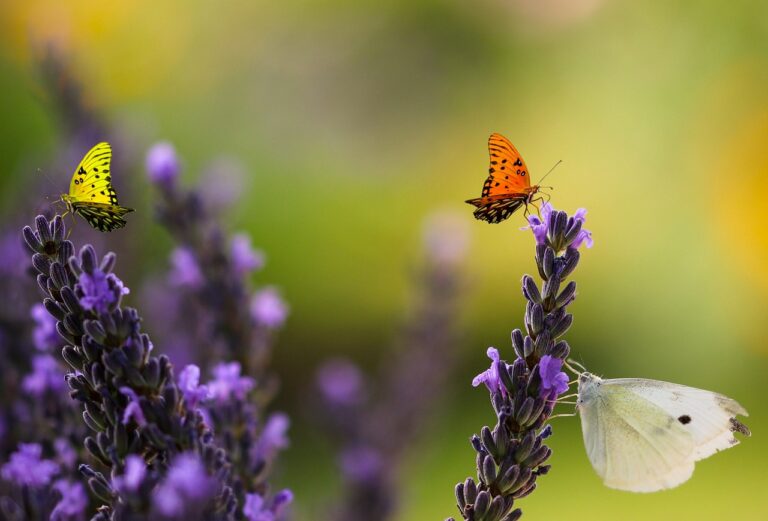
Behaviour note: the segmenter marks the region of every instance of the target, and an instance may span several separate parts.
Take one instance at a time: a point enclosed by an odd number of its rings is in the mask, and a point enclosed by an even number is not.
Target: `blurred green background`
[[[571,309],[576,321],[567,336],[575,357],[605,377],[635,376],[668,380],[722,392],[739,400],[749,411],[753,437],[735,449],[699,463],[692,480],[677,489],[647,496],[604,489],[585,457],[577,418],[554,419],[552,470],[533,495],[520,502],[527,519],[767,519],[768,452],[765,389],[768,370],[768,3],[762,1],[446,0],[241,2],[173,1],[3,1],[0,22],[0,138],[2,214],[32,219],[34,211],[12,206],[27,177],[49,159],[61,138],[37,74],[38,59],[48,44],[65,53],[90,105],[135,136],[137,155],[158,138],[172,141],[183,158],[188,183],[216,157],[235,157],[247,173],[247,191],[226,216],[230,229],[248,231],[268,255],[268,266],[258,279],[281,286],[292,313],[279,344],[274,365],[284,384],[277,406],[293,415],[292,443],[276,481],[295,489],[298,519],[313,519],[339,487],[329,445],[303,420],[302,403],[318,360],[344,354],[371,369],[382,363],[408,307],[410,270],[420,257],[422,221],[435,210],[451,209],[464,214],[473,236],[466,266],[460,370],[405,468],[401,520],[443,519],[454,514],[453,485],[474,472],[474,454],[466,439],[493,419],[486,392],[469,387],[470,377],[487,367],[486,346],[495,345],[510,359],[509,330],[522,326],[521,274],[534,272],[532,242],[519,215],[496,227],[473,220],[465,199],[478,196],[487,170],[486,138],[493,130],[507,135],[521,151],[535,180],[561,158],[564,162],[547,180],[555,207],[571,211],[585,206],[596,247],[585,251],[578,271],[579,297]],[[127,226],[147,263],[130,268],[136,279],[164,267],[170,241],[151,219],[152,193],[139,169],[120,181],[137,200],[122,201],[140,210]],[[74,164],[47,173],[65,190]]]

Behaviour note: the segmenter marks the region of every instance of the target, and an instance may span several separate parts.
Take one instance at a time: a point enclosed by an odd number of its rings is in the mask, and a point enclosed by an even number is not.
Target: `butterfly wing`
[[[658,406],[685,428],[693,436],[695,460],[703,459],[719,451],[740,443],[733,435],[736,430],[748,435],[749,431],[735,417],[739,415],[748,416],[747,412],[738,402],[721,394],[673,383],[653,380],[629,378],[608,380],[604,383],[610,386],[620,386]]]
[[[584,401],[579,405],[584,441],[588,456],[596,472],[608,487],[635,492],[650,492],[674,487],[689,479],[694,469],[694,443],[692,435],[660,407],[620,386],[601,386],[594,399]]]
[[[521,155],[508,139],[498,133],[494,133],[489,137],[488,146],[490,158],[489,175],[484,184],[480,198],[465,201],[477,207],[473,214],[477,219],[495,223],[501,222],[507,218],[515,211],[525,204],[532,190],[527,167],[524,162]]]
[[[689,479],[694,469],[694,462],[738,443],[733,434],[734,430],[749,435],[749,430],[734,418],[737,414],[748,414],[737,402],[720,394],[671,383],[644,379],[622,379],[600,380],[590,376],[584,384],[580,379],[579,402],[585,446],[594,468],[608,487],[637,492],[649,492],[674,487]]]
[[[107,232],[126,226],[126,221],[121,217],[126,214],[133,211],[133,209],[101,203],[72,203],[72,207],[74,212],[80,215],[93,227],[103,232]]]
[[[70,185],[69,198],[73,211],[81,216],[94,227],[102,231],[110,231],[125,226],[126,223],[121,216],[134,210],[119,206],[117,196],[111,182],[111,161],[112,153],[109,143],[103,142],[96,145],[87,153],[74,172]]]

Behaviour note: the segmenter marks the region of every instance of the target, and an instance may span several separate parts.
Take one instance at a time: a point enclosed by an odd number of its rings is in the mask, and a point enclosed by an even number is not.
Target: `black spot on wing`
[[[689,424],[692,420],[692,418],[688,415],[682,415],[677,418],[680,423],[684,425],[685,425]]]

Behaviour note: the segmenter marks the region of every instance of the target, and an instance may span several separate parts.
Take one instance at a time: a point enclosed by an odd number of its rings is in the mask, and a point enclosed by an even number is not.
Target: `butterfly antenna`
[[[558,162],[541,178],[540,179],[537,184],[541,185],[540,184],[548,175],[554,171],[557,166],[563,162],[562,160],[558,160]],[[550,189],[553,187],[549,187]]]
[[[572,359],[568,359],[570,360],[564,360],[563,363],[570,371],[577,375],[581,375],[585,370],[584,366]],[[582,370],[575,368],[570,364],[574,364]]]

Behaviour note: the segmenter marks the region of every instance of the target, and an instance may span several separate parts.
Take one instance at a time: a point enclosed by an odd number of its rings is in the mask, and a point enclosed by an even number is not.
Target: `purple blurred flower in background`
[[[161,186],[168,186],[172,185],[178,176],[180,171],[179,161],[174,147],[170,143],[164,142],[160,142],[151,147],[147,154],[146,161],[146,170],[151,181]]]
[[[239,275],[246,275],[255,270],[262,269],[265,264],[265,257],[263,252],[253,249],[250,236],[246,234],[236,234],[231,239],[230,250],[233,270]]]
[[[358,404],[364,399],[364,377],[358,366],[346,359],[337,358],[326,361],[318,370],[316,376],[318,387],[324,398],[330,405],[348,406]]]
[[[293,500],[293,495],[290,490],[284,489],[277,493],[273,498],[270,505],[260,494],[246,494],[245,504],[243,508],[243,513],[247,521],[275,521],[281,518],[290,504]]]
[[[187,404],[190,409],[196,408],[197,404],[204,401],[209,398],[211,394],[207,386],[203,386],[199,385],[200,373],[199,367],[191,363],[185,367],[178,376],[178,385],[183,394]]]
[[[363,482],[377,479],[384,466],[384,462],[380,453],[372,447],[366,446],[349,447],[342,451],[339,458],[339,464],[342,471],[348,480],[360,481]]]
[[[220,402],[226,402],[234,398],[239,400],[243,400],[248,392],[254,388],[256,382],[253,378],[245,376],[241,376],[241,365],[237,362],[230,362],[228,363],[219,363],[212,369],[213,379],[207,385],[211,398]]]
[[[259,325],[269,328],[278,328],[282,326],[288,315],[289,310],[287,304],[284,302],[276,288],[270,287],[266,287],[256,292],[251,299],[251,314],[255,322]]]
[[[167,516],[180,516],[185,513],[192,512],[201,505],[205,504],[217,491],[216,480],[208,475],[205,468],[198,457],[191,453],[184,453],[177,455],[168,471],[165,480],[154,490],[154,504],[160,513]]]
[[[183,247],[178,247],[171,254],[171,271],[169,275],[169,280],[174,286],[187,287],[193,289],[198,289],[203,285],[204,277],[193,252],[189,248]]]
[[[283,413],[274,413],[269,416],[257,442],[254,448],[255,452],[252,456],[253,460],[260,459],[269,460],[273,459],[278,451],[286,448],[290,445],[287,433],[290,426],[290,421],[287,415]]]
[[[60,392],[64,390],[66,386],[62,371],[55,359],[51,355],[37,355],[32,359],[33,371],[25,377],[22,382],[22,387],[25,391],[38,398],[43,396],[47,391]]]
[[[77,452],[70,442],[70,441],[65,438],[59,437],[54,442],[54,448],[58,462],[65,468],[74,469],[77,462],[78,456]]]
[[[539,361],[539,373],[541,380],[540,396],[551,399],[554,399],[568,389],[568,378],[567,374],[561,371],[563,360],[545,354]]]
[[[5,480],[32,487],[41,487],[47,485],[51,480],[60,470],[58,465],[51,460],[41,459],[42,453],[42,445],[35,443],[23,443],[19,445],[18,450],[11,455],[8,462],[2,466],[0,473]]]
[[[35,323],[33,331],[33,341],[36,348],[41,351],[46,352],[50,352],[62,345],[62,340],[56,330],[56,321],[45,308],[41,303],[36,303],[31,310],[31,315]]]
[[[147,472],[147,465],[142,457],[134,455],[130,455],[126,457],[124,474],[120,476],[113,477],[113,485],[116,490],[124,493],[137,491],[145,477]]]
[[[53,510],[50,516],[50,521],[66,521],[83,519],[84,512],[88,504],[88,498],[84,487],[81,483],[64,480],[58,480],[52,487],[60,493],[61,498]]]

